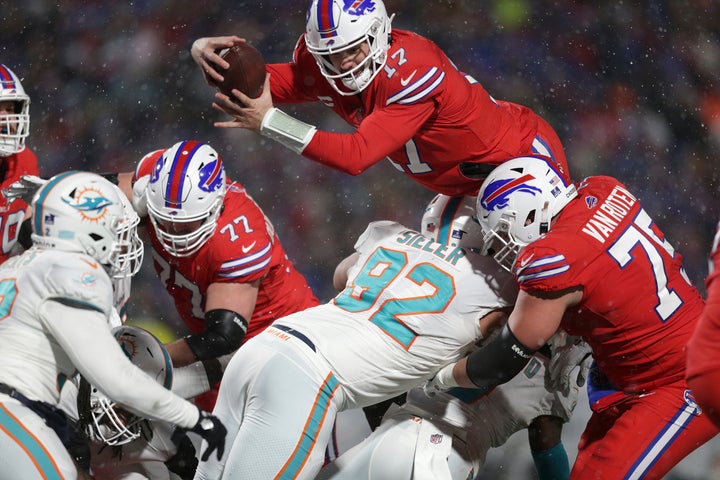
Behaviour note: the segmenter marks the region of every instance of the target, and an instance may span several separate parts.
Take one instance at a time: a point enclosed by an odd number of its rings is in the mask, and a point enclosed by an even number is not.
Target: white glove
[[[145,175],[137,180],[133,185],[132,194],[132,205],[134,209],[141,218],[148,215],[146,191],[150,177],[149,175]]]
[[[15,200],[20,199],[29,204],[30,204],[34,195],[47,181],[47,180],[34,175],[22,175],[19,180],[15,181],[2,191],[3,196],[11,203]]]
[[[570,394],[570,390],[573,386],[584,387],[592,361],[592,351],[589,345],[579,337],[568,337],[566,343],[553,349],[553,353],[546,371],[546,375],[545,379],[547,388],[561,393],[566,396]],[[572,373],[577,369],[579,370],[576,376]]]
[[[451,388],[459,386],[453,375],[453,369],[456,363],[452,363],[445,366],[437,372],[435,376],[427,381],[423,386],[423,390],[426,396],[433,397],[439,392],[443,392],[448,390]]]

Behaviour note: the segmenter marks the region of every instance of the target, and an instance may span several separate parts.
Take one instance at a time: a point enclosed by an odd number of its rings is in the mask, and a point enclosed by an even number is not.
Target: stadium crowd
[[[293,8],[278,0],[240,1],[219,0],[202,2],[201,12],[193,0],[140,0],[109,5],[101,0],[28,0],[0,5],[0,60],[20,76],[31,98],[31,135],[27,142],[37,154],[43,178],[71,168],[101,172],[131,170],[144,153],[188,137],[207,142],[221,150],[230,176],[239,180],[273,220],[287,252],[323,302],[332,295],[331,274],[338,261],[352,251],[352,242],[369,221],[388,218],[416,226],[432,193],[393,171],[391,164],[380,165],[357,177],[348,176],[298,158],[283,148],[249,132],[213,128],[221,114],[210,108],[213,90],[205,84],[188,52],[194,38],[233,32],[248,39],[270,61],[285,61],[304,25],[305,2],[295,2]],[[435,40],[460,68],[477,78],[494,97],[527,105],[547,119],[562,137],[574,180],[596,174],[611,174],[631,187],[683,256],[689,275],[703,292],[708,253],[719,211],[720,164],[715,156],[720,144],[720,30],[720,4],[709,0],[637,2],[557,2],[548,0],[442,1],[387,0],[388,12],[398,12],[392,26],[410,29]],[[155,295],[159,284],[147,264],[136,281],[130,314],[177,323],[175,317],[163,318],[171,299]],[[303,116],[325,129],[343,130],[347,127],[321,107],[303,108]]]

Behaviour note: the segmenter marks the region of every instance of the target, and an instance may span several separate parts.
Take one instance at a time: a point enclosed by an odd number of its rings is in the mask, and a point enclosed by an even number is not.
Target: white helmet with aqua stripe
[[[439,243],[450,246],[458,246],[466,250],[479,252],[483,244],[482,230],[475,217],[476,196],[458,196],[454,197],[438,194],[426,207],[421,224],[421,233]]]

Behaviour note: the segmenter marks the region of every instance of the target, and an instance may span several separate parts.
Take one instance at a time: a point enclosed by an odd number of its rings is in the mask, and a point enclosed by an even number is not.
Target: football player
[[[30,99],[16,74],[5,65],[0,64],[0,189],[4,190],[23,175],[39,176],[37,157],[26,145],[26,139],[29,135],[30,123],[29,109]],[[13,202],[0,195],[0,264],[12,255],[31,245],[30,234],[31,228],[29,222],[23,220],[29,217],[28,202],[21,200]]]
[[[511,278],[486,256],[434,242],[415,231],[392,221],[372,222],[354,245],[356,252],[342,261],[336,270],[334,284],[346,287],[330,302],[279,319],[233,355],[224,375],[214,413],[229,425],[229,448],[224,458],[200,463],[196,479],[287,478],[314,479],[323,464],[324,448],[331,434],[332,423],[338,412],[386,401],[421,384],[444,365],[461,357],[504,316],[503,310],[512,304],[516,291]],[[441,448],[450,447],[449,436],[441,439]]]
[[[477,216],[485,238],[484,248],[503,268],[513,272],[520,290],[513,312],[498,336],[465,358],[440,370],[430,383],[430,388],[467,387],[489,388],[509,380],[526,367],[529,359],[559,328],[583,338],[591,346],[595,363],[607,380],[603,392],[589,388],[592,414],[582,435],[570,479],[662,478],[673,466],[719,432],[697,406],[685,380],[686,346],[703,308],[703,300],[684,272],[681,255],[676,251],[633,194],[614,177],[592,176],[575,185],[566,182],[552,164],[542,158],[522,157],[503,163],[485,180],[478,196]]]
[[[569,178],[567,164],[561,141],[551,126],[528,107],[494,98],[471,76],[458,70],[451,60],[431,41],[412,32],[391,28],[391,21],[382,0],[355,2],[339,0],[313,0],[307,11],[306,32],[299,38],[290,63],[268,64],[265,88],[260,98],[252,99],[238,92],[233,99],[216,92],[214,107],[232,116],[232,120],[217,122],[218,127],[251,129],[312,160],[355,176],[388,157],[396,169],[433,191],[454,196],[476,194],[482,180],[494,166],[519,155],[534,154],[546,156]],[[198,38],[192,45],[191,54],[210,85],[222,80],[223,70],[230,65],[220,57],[221,50],[246,40],[234,36]],[[280,105],[320,101],[356,129],[354,133],[332,133],[303,122],[274,107],[273,102]]]
[[[718,427],[720,427],[720,371],[714,356],[720,341],[720,282],[718,278],[720,274],[720,222],[716,231],[710,256],[709,271],[706,281],[707,294],[706,303],[696,329],[688,345],[688,369],[687,374],[688,384],[691,388],[699,405]]]
[[[153,264],[160,279],[174,300],[179,315],[192,333],[166,346],[176,368],[200,361],[206,366],[206,372],[199,372],[198,380],[211,386],[217,384],[223,372],[218,358],[233,352],[279,317],[301,310],[319,303],[306,281],[288,258],[271,222],[241,184],[227,179],[223,162],[216,150],[206,143],[182,140],[169,148],[152,152],[144,157],[137,166],[132,191],[134,205],[141,214],[147,211],[147,230],[152,248]],[[200,406],[212,407],[216,394],[215,390],[195,400]]]
[[[0,332],[0,456],[3,478],[76,478],[80,473],[66,447],[73,435],[72,423],[58,406],[62,385],[78,371],[108,397],[147,418],[165,421],[196,433],[208,440],[207,457],[215,450],[221,455],[224,447],[225,429],[219,420],[162,387],[131,363],[111,334],[113,295],[111,277],[136,274],[140,266],[144,249],[136,231],[139,220],[136,214],[128,215],[117,188],[100,176],[85,172],[68,172],[49,179],[37,192],[32,203],[33,247],[0,265],[0,288],[2,292]]]
[[[419,387],[408,392],[406,403],[390,408],[379,428],[361,443],[324,468],[318,478],[325,479],[443,479],[477,478],[489,449],[503,445],[513,433],[528,428],[531,451],[539,479],[567,479],[570,469],[567,454],[561,441],[562,425],[569,420],[577,401],[579,388],[577,375],[568,380],[571,384],[564,392],[546,388],[546,372],[549,368],[551,355],[549,346],[534,356],[525,369],[509,382],[490,391],[457,388],[428,396]],[[475,219],[475,197],[453,197],[438,195],[430,202],[422,218],[421,233],[439,243],[478,252],[483,248],[482,229]],[[555,343],[562,344],[563,337],[559,335]],[[436,447],[441,442],[445,449]]]
[[[109,480],[129,478],[168,478],[167,464],[171,466],[181,478],[192,478],[197,462],[194,448],[189,438],[172,425],[159,421],[151,421],[130,411],[108,398],[93,386],[79,376],[65,383],[61,398],[61,406],[87,433],[90,445],[89,470],[94,477]],[[134,365],[141,369],[165,389],[172,389],[174,371],[168,354],[161,342],[149,331],[136,326],[124,325],[114,329],[113,334],[123,351]]]

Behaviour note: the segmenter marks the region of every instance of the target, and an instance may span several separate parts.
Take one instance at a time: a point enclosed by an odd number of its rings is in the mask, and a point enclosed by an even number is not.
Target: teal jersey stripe
[[[65,480],[59,471],[44,446],[13,417],[4,405],[0,404],[0,428],[5,432],[26,450],[37,466],[42,479],[53,480]]]

